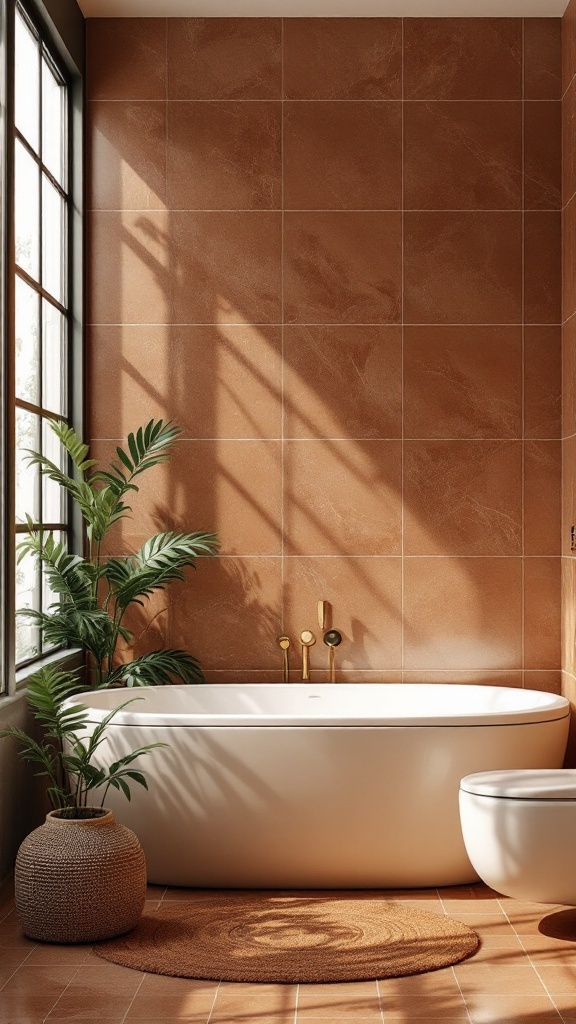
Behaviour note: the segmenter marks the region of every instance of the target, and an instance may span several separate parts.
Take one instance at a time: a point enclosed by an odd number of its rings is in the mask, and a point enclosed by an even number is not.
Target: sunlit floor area
[[[566,912],[566,908],[523,903],[502,897],[480,884],[439,890],[411,890],[377,893],[387,899],[402,901],[439,914],[447,914],[473,927],[481,937],[482,947],[473,958],[457,966],[422,975],[358,983],[315,985],[258,985],[189,980],[142,973],[108,963],[86,946],[57,946],[37,944],[22,937],[9,891],[3,896],[0,917],[0,1024],[79,1024],[87,1021],[109,1024],[137,1021],[143,1024],[301,1024],[308,1021],[360,1024],[407,1021],[411,1024],[461,1024],[559,1024],[576,1021],[576,910],[574,914],[574,940],[555,937],[554,913]],[[148,887],[148,907],[157,908],[162,902],[201,899],[201,891]]]

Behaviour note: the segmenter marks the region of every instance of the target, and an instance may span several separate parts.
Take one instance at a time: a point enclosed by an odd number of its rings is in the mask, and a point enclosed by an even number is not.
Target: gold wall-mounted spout
[[[316,639],[313,633],[309,630],[305,630],[301,632],[300,639],[302,651],[302,681],[309,681],[309,648],[316,643]]]
[[[319,628],[323,631],[325,630],[326,626],[327,602],[323,600],[319,600],[317,604],[317,619]]]
[[[289,636],[283,635],[278,638],[278,643],[283,652],[283,680],[285,683],[289,682],[289,650],[291,642]]]

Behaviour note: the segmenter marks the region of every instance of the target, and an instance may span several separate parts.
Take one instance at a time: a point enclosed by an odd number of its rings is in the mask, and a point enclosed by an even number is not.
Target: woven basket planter
[[[112,811],[105,811],[99,816],[80,819],[61,818],[59,810],[47,814],[45,823],[26,837],[18,852],[15,871],[15,891],[16,909],[25,935],[36,940],[54,943],[86,943],[121,935],[134,927],[139,920],[144,906],[146,892],[146,869],[144,853],[138,839],[131,830],[115,821]]]

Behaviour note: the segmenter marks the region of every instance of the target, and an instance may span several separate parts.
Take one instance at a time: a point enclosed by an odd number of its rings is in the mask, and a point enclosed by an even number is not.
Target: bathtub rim
[[[431,696],[431,691],[440,689],[446,694],[464,690],[485,691],[503,696],[507,693],[522,694],[527,698],[526,706],[507,709],[467,711],[451,715],[437,713],[420,715],[412,713],[396,716],[377,713],[355,713],[353,708],[340,715],[323,713],[319,705],[315,705],[313,714],[259,711],[225,713],[221,711],[164,712],[126,709],[115,716],[108,727],[252,728],[260,727],[335,728],[422,728],[499,727],[513,725],[532,725],[566,719],[570,716],[570,703],[566,697],[544,691],[484,684],[422,683],[287,683],[208,683],[195,686],[119,688],[83,691],[67,701],[67,705],[82,704],[90,710],[90,722],[97,723],[117,703],[140,697],[146,697],[146,693],[177,689],[181,691],[198,688],[205,692],[216,691],[257,691],[265,687],[296,692],[313,691],[307,696],[317,698],[334,690],[341,692],[347,687],[352,693],[361,686],[367,689],[395,687],[408,695],[409,688],[423,688]],[[529,703],[528,694],[540,696],[535,706]],[[105,695],[118,695],[114,702],[106,703]],[[98,696],[104,697],[103,703],[98,707]]]

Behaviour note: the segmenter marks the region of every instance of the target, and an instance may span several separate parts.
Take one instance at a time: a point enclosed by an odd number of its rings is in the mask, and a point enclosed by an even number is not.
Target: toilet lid
[[[464,792],[485,796],[516,799],[551,800],[576,800],[576,769],[525,769],[521,770],[505,770],[484,772],[468,775],[461,780],[460,787]]]

